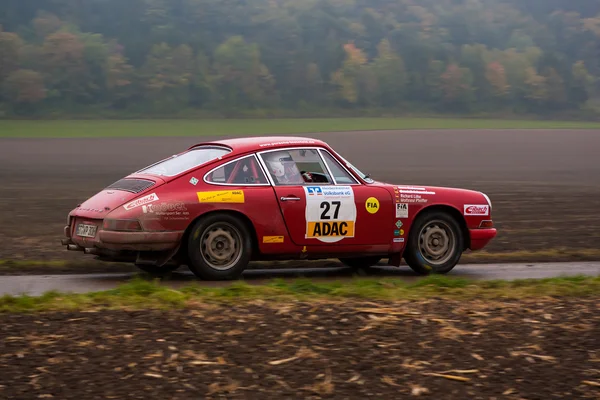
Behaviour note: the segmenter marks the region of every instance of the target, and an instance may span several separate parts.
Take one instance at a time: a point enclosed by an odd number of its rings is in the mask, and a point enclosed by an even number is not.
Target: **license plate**
[[[96,234],[97,226],[94,225],[80,224],[77,227],[76,235],[83,237],[89,237],[93,238]]]

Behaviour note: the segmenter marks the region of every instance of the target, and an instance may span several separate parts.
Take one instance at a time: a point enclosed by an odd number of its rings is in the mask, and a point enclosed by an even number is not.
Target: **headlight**
[[[492,204],[490,199],[489,196],[488,196],[484,193],[480,192],[485,198],[490,208],[490,212],[492,209]]]

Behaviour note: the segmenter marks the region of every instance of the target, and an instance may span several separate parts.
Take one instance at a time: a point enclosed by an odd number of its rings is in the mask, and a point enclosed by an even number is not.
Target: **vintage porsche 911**
[[[316,139],[296,137],[253,137],[215,141],[197,144],[179,154],[160,161],[113,183],[77,207],[69,213],[62,243],[67,249],[94,255],[105,261],[132,262],[145,272],[156,273],[174,270],[185,264],[199,278],[209,280],[238,278],[250,261],[336,258],[351,268],[367,268],[386,258],[389,265],[400,266],[402,258],[418,274],[447,273],[455,267],[464,251],[482,249],[497,235],[491,216],[492,204],[488,196],[480,192],[456,188],[398,185],[374,181],[333,150],[327,143]]]

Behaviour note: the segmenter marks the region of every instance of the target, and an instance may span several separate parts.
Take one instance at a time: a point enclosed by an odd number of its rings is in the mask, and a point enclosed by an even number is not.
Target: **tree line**
[[[0,115],[43,115],[49,113],[74,113],[89,110],[144,114],[177,114],[190,109],[229,113],[257,110],[361,110],[420,111],[466,113],[486,112],[537,113],[543,114],[590,109],[597,101],[600,78],[600,2],[591,0],[256,0],[7,0],[0,3]]]

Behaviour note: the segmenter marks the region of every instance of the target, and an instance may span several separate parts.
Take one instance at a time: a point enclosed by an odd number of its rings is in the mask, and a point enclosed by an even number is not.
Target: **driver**
[[[268,156],[266,162],[269,170],[276,179],[279,184],[303,184],[304,182],[302,177],[294,161],[289,156],[285,157],[280,157],[278,153],[273,153]]]

